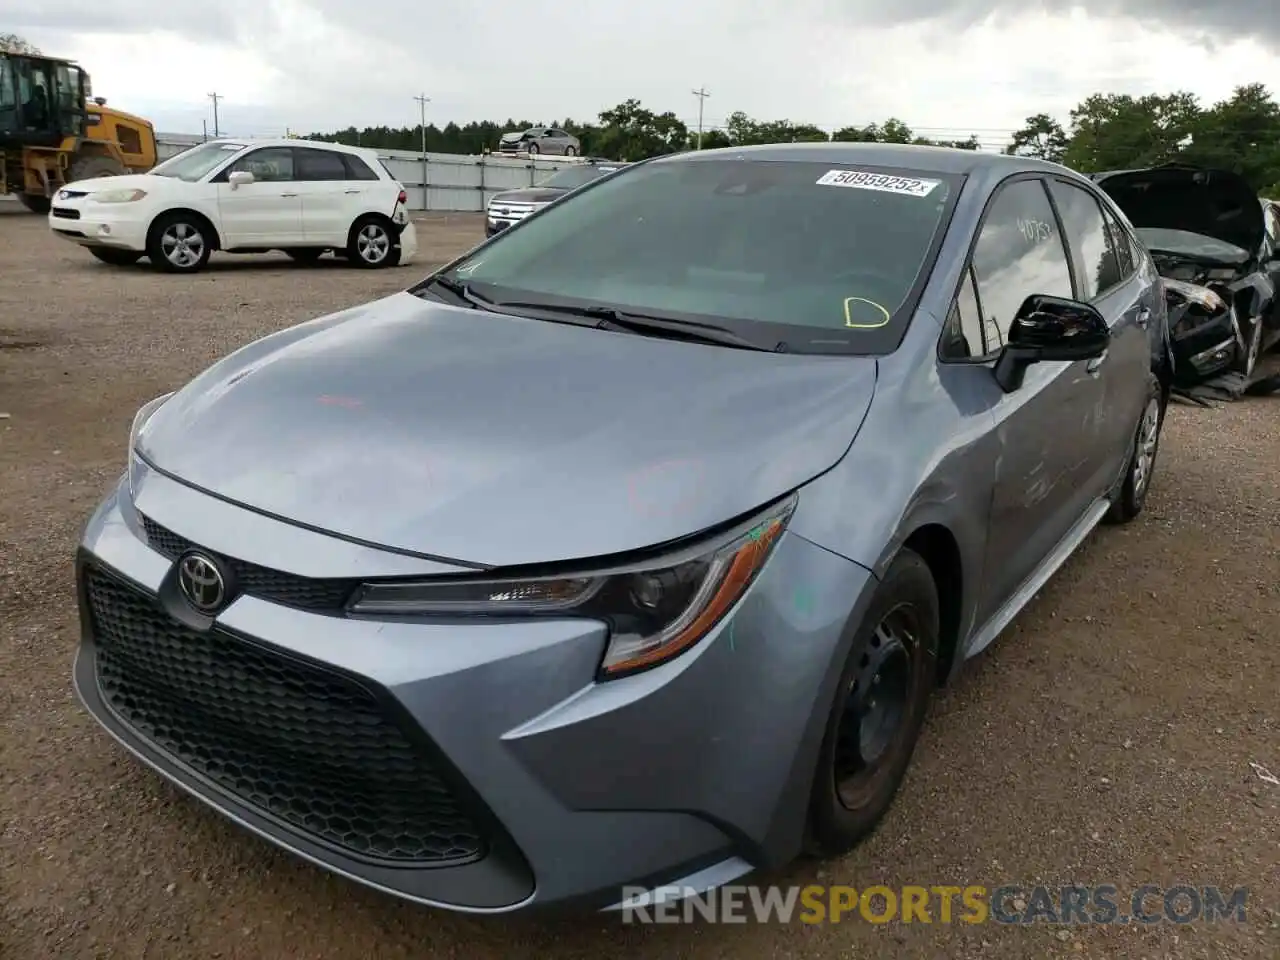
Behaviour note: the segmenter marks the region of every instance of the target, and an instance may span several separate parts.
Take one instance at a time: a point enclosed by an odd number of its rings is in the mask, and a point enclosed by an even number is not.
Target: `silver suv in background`
[[[488,238],[519,221],[570,192],[599,178],[622,168],[625,164],[618,162],[588,160],[579,164],[555,171],[551,176],[533,187],[504,191],[493,196],[488,203],[485,233]]]
[[[581,145],[579,139],[563,129],[551,127],[536,127],[520,132],[502,134],[498,148],[498,153],[521,153],[572,156],[580,155]]]

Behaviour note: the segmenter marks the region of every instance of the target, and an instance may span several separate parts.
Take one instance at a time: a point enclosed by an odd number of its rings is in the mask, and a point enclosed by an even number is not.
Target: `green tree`
[[[897,118],[890,118],[882,124],[871,124],[864,127],[851,126],[838,129],[831,137],[832,141],[845,142],[874,142],[906,144],[916,142],[933,143],[915,137],[911,128]]]
[[[41,54],[40,50],[24,38],[12,33],[0,33],[0,52],[7,52],[19,54]]]
[[[1251,84],[1236,88],[1232,96],[1202,113],[1190,130],[1190,141],[1181,152],[1181,159],[1198,165],[1228,169],[1242,176],[1255,188],[1263,188],[1280,178],[1280,108],[1263,84]]]
[[[688,127],[671,112],[656,114],[642,106],[638,100],[632,98],[613,108],[599,113],[599,134],[594,152],[614,159],[634,161],[685,149],[688,142]]]
[[[1033,157],[1061,163],[1068,145],[1068,137],[1061,125],[1047,114],[1041,113],[1027,118],[1024,127],[1014,133],[1010,144],[1004,152],[1009,155]]]
[[[1082,172],[1150,166],[1176,159],[1199,119],[1201,112],[1195,94],[1177,92],[1166,96],[1153,94],[1137,98],[1128,95],[1094,93],[1071,112],[1071,136],[1061,161]]]

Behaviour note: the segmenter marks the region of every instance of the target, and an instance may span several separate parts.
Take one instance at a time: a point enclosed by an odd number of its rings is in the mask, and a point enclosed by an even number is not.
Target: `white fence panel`
[[[483,211],[491,197],[498,192],[530,186],[548,177],[553,171],[580,161],[566,158],[541,158],[535,159],[429,153],[425,155],[412,151],[379,150],[378,154],[390,173],[405,186],[410,209],[438,211]],[[164,160],[204,141],[199,135],[159,134],[157,138],[157,153],[160,160]]]

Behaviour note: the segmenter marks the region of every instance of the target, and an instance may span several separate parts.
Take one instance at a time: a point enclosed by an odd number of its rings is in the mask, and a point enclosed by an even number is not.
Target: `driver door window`
[[[1006,343],[1013,318],[1027,297],[1037,294],[1072,298],[1074,294],[1068,259],[1055,214],[1040,180],[1023,180],[1004,186],[991,205],[975,246],[972,262],[982,314],[983,331],[990,350],[998,350]]]
[[[246,171],[252,173],[256,182],[268,183],[289,182],[295,179],[293,149],[286,147],[266,148],[250,152],[238,159],[228,168],[228,172]]]

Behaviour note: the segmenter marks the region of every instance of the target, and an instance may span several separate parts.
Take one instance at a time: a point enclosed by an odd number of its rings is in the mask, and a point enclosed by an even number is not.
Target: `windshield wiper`
[[[494,305],[500,308],[533,309],[565,314],[596,320],[595,326],[601,329],[632,332],[642,334],[675,334],[680,339],[768,352],[772,352],[773,348],[761,345],[720,326],[692,321],[673,319],[626,311],[614,307],[599,305],[575,306],[529,302],[499,301]]]
[[[422,287],[422,290],[434,285],[440,287],[472,307],[491,311],[494,307],[493,302],[481,296],[473,291],[468,283],[445,275],[438,275],[429,279]]]

